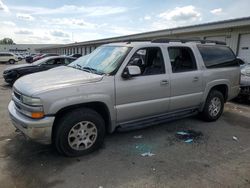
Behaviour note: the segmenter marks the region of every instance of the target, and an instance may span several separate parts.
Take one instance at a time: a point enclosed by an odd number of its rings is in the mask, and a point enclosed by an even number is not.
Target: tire
[[[103,119],[100,114],[99,114],[93,110],[85,108],[79,108],[65,114],[57,121],[55,131],[53,135],[53,143],[59,153],[69,157],[75,157],[83,155],[88,154],[100,148],[104,141],[105,133],[105,124]]]
[[[204,120],[210,122],[215,121],[220,117],[223,112],[224,106],[224,99],[223,94],[219,91],[215,90],[211,90],[206,100],[206,102],[203,110],[202,113],[201,113]]]
[[[10,63],[8,64],[15,64],[15,60],[14,59],[10,59],[8,62]]]

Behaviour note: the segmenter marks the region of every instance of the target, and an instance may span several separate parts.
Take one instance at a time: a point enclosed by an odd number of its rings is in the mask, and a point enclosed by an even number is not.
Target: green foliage
[[[5,38],[1,40],[0,39],[0,44],[8,45],[9,44],[15,44],[13,40],[10,38]]]

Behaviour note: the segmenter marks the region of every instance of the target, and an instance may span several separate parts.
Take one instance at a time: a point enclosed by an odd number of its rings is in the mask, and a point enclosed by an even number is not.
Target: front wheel
[[[56,148],[59,152],[66,156],[72,157],[84,155],[89,153],[99,148],[103,144],[105,133],[105,124],[103,119],[98,113],[90,109],[82,108],[80,109],[76,109],[66,114],[57,122],[54,136],[53,141]]]
[[[209,94],[206,101],[204,108],[202,112],[203,119],[210,122],[211,121],[215,121],[220,117],[223,112],[224,106],[224,98],[221,92],[220,92],[216,90],[212,90]]]

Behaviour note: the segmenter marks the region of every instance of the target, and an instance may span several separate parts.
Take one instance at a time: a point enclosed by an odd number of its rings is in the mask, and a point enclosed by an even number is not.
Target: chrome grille
[[[21,100],[21,94],[17,92],[14,90],[13,92],[15,97],[19,100]]]

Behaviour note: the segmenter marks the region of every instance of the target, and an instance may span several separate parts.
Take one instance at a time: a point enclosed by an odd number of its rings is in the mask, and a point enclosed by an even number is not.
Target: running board
[[[117,131],[122,132],[133,130],[141,129],[147,127],[158,124],[160,124],[175,120],[184,118],[198,114],[198,110],[196,109],[191,109],[193,110],[178,111],[180,112],[170,113],[166,114],[143,119],[132,121],[127,122],[118,124],[118,126]]]

